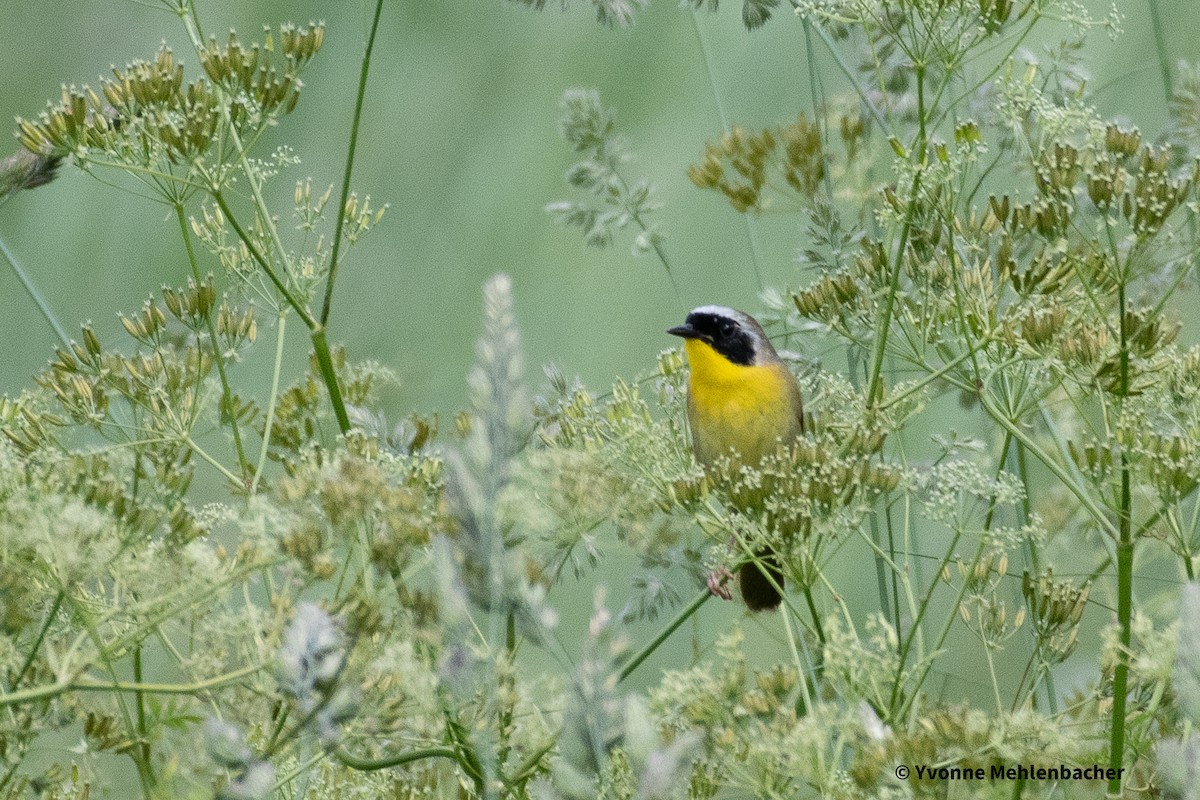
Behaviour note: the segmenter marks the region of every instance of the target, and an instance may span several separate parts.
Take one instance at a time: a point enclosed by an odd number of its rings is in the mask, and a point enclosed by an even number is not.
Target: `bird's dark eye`
[[[721,336],[726,338],[730,337],[734,334],[736,327],[734,323],[730,321],[725,321],[721,323],[719,330]]]

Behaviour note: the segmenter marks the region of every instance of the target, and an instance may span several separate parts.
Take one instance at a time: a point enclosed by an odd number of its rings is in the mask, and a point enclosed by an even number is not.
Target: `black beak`
[[[688,324],[684,324],[667,330],[667,333],[686,339],[705,339],[709,338]]]

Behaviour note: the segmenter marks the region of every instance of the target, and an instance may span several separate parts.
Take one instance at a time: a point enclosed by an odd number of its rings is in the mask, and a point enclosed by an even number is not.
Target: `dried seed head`
[[[318,53],[323,45],[325,30],[324,22],[314,22],[310,21],[305,29],[291,23],[286,23],[280,26],[280,39],[281,49],[285,57],[297,67],[304,65]]]
[[[1082,171],[1078,149],[1066,144],[1057,143],[1044,154],[1035,173],[1037,187],[1041,193],[1069,199]]]
[[[826,158],[817,125],[801,115],[791,124],[751,134],[736,126],[717,141],[707,143],[700,163],[689,166],[688,177],[696,186],[721,192],[739,213],[750,210],[761,211],[765,206],[764,191],[770,170],[779,173],[784,183],[805,197],[811,197],[825,176]],[[861,126],[861,119],[857,125],[845,122],[844,137],[857,137]]]
[[[1038,641],[1047,657],[1054,663],[1064,660],[1073,652],[1077,640],[1078,630],[1091,588],[1090,581],[1079,588],[1066,581],[1054,581],[1052,570],[1048,569],[1036,579],[1029,572],[1025,572],[1022,579],[1022,593],[1031,616]]]
[[[82,329],[82,334],[86,351],[93,358],[98,357],[101,353],[101,345],[99,339],[90,325],[85,325]]]
[[[1052,306],[1029,309],[1021,320],[1020,334],[1022,339],[1032,347],[1036,349],[1043,348],[1053,342],[1062,328],[1067,316],[1067,309],[1064,304],[1055,302]]]
[[[828,321],[841,315],[843,307],[854,302],[859,294],[859,288],[851,275],[843,273],[833,275],[827,274],[816,284],[803,291],[793,294],[793,302],[800,314],[806,317]]]
[[[1129,157],[1136,153],[1141,143],[1141,137],[1136,128],[1128,131],[1120,129],[1115,123],[1107,126],[1105,138],[1105,150],[1120,157]]]
[[[676,375],[682,374],[686,366],[686,362],[680,349],[671,349],[660,352],[658,359],[658,372],[661,377],[672,377]]]
[[[1108,353],[1109,347],[1108,333],[1106,327],[1102,325],[1083,325],[1073,328],[1071,336],[1065,338],[1060,345],[1063,357],[1069,361],[1087,366],[1094,366],[1100,363]]]

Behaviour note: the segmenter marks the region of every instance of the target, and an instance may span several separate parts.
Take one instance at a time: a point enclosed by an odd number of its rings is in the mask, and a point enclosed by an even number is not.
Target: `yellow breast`
[[[793,376],[782,364],[740,365],[730,362],[702,340],[688,339],[684,344],[690,366],[688,409],[695,453],[698,461],[706,466],[720,456],[732,454],[743,463],[753,465],[774,450],[777,440],[788,441],[801,434],[802,428],[799,390]]]

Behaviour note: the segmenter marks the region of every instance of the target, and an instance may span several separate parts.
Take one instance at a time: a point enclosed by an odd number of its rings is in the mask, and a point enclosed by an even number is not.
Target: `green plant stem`
[[[11,688],[18,687],[27,674],[31,667],[50,627],[65,597],[65,590],[59,589],[43,624],[30,650],[15,679],[11,684]]]
[[[268,455],[279,390],[285,338],[287,315],[282,311],[277,315],[276,328],[276,347],[274,356],[271,387],[266,408],[263,439],[261,445],[258,459],[250,485],[250,494],[256,494],[263,473]]]
[[[77,691],[108,691],[174,695],[192,695],[224,686],[241,680],[263,670],[266,665],[259,664],[245,667],[200,681],[186,684],[152,683],[113,681],[96,681],[81,679],[71,682],[66,689]]]
[[[307,777],[306,773],[319,762],[327,757],[327,752],[322,749],[318,749],[317,753],[298,764],[291,770],[278,778],[275,783],[271,796],[281,788],[301,776]],[[295,797],[305,797],[309,795],[303,787],[296,791]]]
[[[515,670],[518,645],[516,633],[516,620],[514,611],[510,609],[505,616],[505,651],[504,655],[506,671],[499,674],[497,682],[503,686],[502,697],[497,697],[498,711],[498,732],[500,744],[496,761],[498,768],[507,762],[511,748],[511,737],[515,711],[515,699],[517,695]],[[513,702],[505,702],[503,698],[511,698]]]
[[[879,560],[896,575],[908,575],[909,569],[896,563],[893,554],[884,551],[881,546],[859,529],[858,534],[875,556]],[[915,618],[918,614],[918,605],[912,591],[912,582],[906,579],[897,582],[898,587],[903,588],[908,613]],[[906,555],[932,559],[934,556],[926,556],[917,552],[914,548],[907,546],[902,550]],[[913,629],[919,637],[920,628],[914,625]],[[910,512],[905,510],[906,516]],[[899,624],[896,629],[899,633]]]
[[[10,267],[43,316],[54,331],[59,340],[64,347],[69,349],[71,344],[69,337],[54,313],[45,297],[20,265],[2,238],[0,238],[0,252],[8,263]]]
[[[195,42],[202,42],[203,38],[202,30],[197,12],[195,6],[195,0],[178,0],[174,8],[176,12],[184,23],[189,33]]]
[[[799,683],[800,687],[800,700],[803,704],[804,709],[813,709],[809,678],[810,671],[808,667],[811,662],[806,647],[803,658],[797,644],[797,637],[793,627],[790,614],[784,613],[782,617],[787,641],[798,675],[801,676]],[[810,673],[815,674],[815,667]]]
[[[250,465],[245,453],[232,392],[225,365],[225,358],[221,350],[211,309],[203,317],[209,337],[215,364],[222,389],[221,409],[220,418],[229,423],[241,473],[244,488],[250,473]],[[182,203],[175,203],[174,208],[186,250],[193,278],[198,288],[203,282]]]
[[[1113,680],[1113,698],[1110,743],[1110,765],[1116,776],[1109,781],[1108,792],[1110,796],[1120,796],[1122,781],[1119,776],[1123,764],[1126,709],[1131,636],[1133,566],[1132,500],[1130,467],[1126,447],[1122,444],[1120,457],[1121,481],[1118,515],[1119,532],[1116,551],[1116,560],[1118,584],[1117,613],[1120,630],[1120,643]],[[1126,315],[1125,274],[1118,280],[1118,305],[1120,340],[1120,398],[1122,406],[1129,392],[1129,348]]]
[[[512,785],[528,779],[536,769],[542,758],[557,746],[558,737],[549,739],[546,743],[529,754],[517,767],[512,776],[504,778],[505,785]]]
[[[221,190],[214,188],[210,193],[222,213],[253,259],[268,277],[285,301],[298,315],[310,330],[320,325],[308,309],[291,291],[283,280],[262,254],[249,235],[237,220]]]
[[[880,608],[896,630],[900,630],[898,601],[893,604],[889,597],[889,586],[886,560],[882,556],[881,536],[876,515],[871,515],[868,520],[870,529],[870,539],[872,543],[873,557],[876,573],[876,581],[880,604]],[[894,539],[891,529],[890,513],[888,519],[888,554],[894,562]],[[887,500],[886,495],[877,500],[886,508]],[[896,589],[893,577],[892,589]]]
[[[95,620],[91,616],[88,610],[73,597],[68,594],[66,598],[72,608],[73,614],[79,621],[84,630],[81,635],[91,640],[96,650],[98,659],[103,665],[114,684],[118,681],[116,669],[113,663],[112,653],[119,651],[107,649]],[[146,799],[151,798],[155,782],[149,762],[143,759],[141,747],[134,746],[129,752],[130,756],[136,767],[143,794]],[[136,742],[139,738],[138,729],[121,694],[117,693],[115,697],[116,705],[120,712],[129,740]]]
[[[1194,573],[1191,565],[1191,561],[1195,554],[1192,548],[1196,540],[1197,531],[1200,530],[1200,497],[1197,497],[1193,503],[1191,518],[1188,524],[1188,530],[1189,536],[1186,545],[1183,549],[1186,551],[1184,557],[1187,564],[1186,573],[1190,576]]]
[[[1122,454],[1122,481],[1121,494],[1122,512],[1120,518],[1121,535],[1117,549],[1118,602],[1117,614],[1120,627],[1120,646],[1117,663],[1114,671],[1112,717],[1110,741],[1110,767],[1119,771],[1123,763],[1126,706],[1128,685],[1129,649],[1131,642],[1133,543],[1126,510],[1130,501],[1128,465],[1126,456]],[[1116,777],[1109,781],[1108,791],[1110,796],[1120,796],[1122,779]]]
[[[1038,657],[1040,648],[1035,644],[1034,648],[1030,653],[1026,661],[1025,665],[1013,692],[1013,700],[1009,710],[1010,713],[1014,713],[1021,703],[1025,682],[1033,668],[1035,662],[1042,663]],[[1035,676],[1030,688],[1030,694],[1035,705],[1036,701],[1037,676]]]
[[[107,645],[113,653],[128,647],[166,620],[179,614],[184,607],[200,607],[211,598],[224,591],[229,586],[240,582],[246,575],[277,566],[287,561],[287,557],[281,554],[264,560],[241,565],[229,572],[225,579],[204,588],[204,590],[186,598],[180,606],[173,606],[168,603],[181,595],[185,596],[192,588],[185,585],[156,599],[162,604],[153,610],[147,612],[138,620],[139,624],[132,626],[120,635],[113,638]],[[118,618],[124,619],[125,615],[120,608],[108,612],[100,619],[100,623],[111,623]],[[72,650],[78,649],[79,643],[72,646]]]
[[[348,198],[360,124],[372,53],[384,0],[377,0],[365,50],[362,60],[345,165],[334,233],[322,309],[319,319],[321,325],[326,327],[330,315],[332,298],[337,272],[339,268],[339,257],[346,206]]]
[[[259,251],[246,232],[236,220],[223,195],[219,190],[213,190],[211,194],[227,220],[256,262],[264,271],[288,304],[308,327],[321,374],[330,398],[340,430],[343,434],[348,433],[351,427],[333,365],[324,327],[292,293]]]
[[[818,127],[821,142],[828,144],[831,140],[828,131],[826,109],[827,105],[823,86],[815,58],[815,49],[812,42],[812,26],[807,18],[802,18],[810,96],[813,104],[813,121]],[[831,160],[826,153],[822,181],[828,201],[831,205],[835,202],[831,173]]]
[[[1174,96],[1173,81],[1169,64],[1165,33],[1158,6],[1158,0],[1148,0],[1149,13],[1152,25],[1156,51],[1158,59],[1165,101],[1169,106]]]
[[[881,498],[885,518],[888,542],[888,554],[893,563],[897,552],[895,532],[895,527],[892,516],[890,492],[884,492]],[[891,574],[891,603],[893,614],[893,626],[896,631],[900,630],[901,624],[899,585],[899,577],[895,574]],[[877,563],[877,567],[882,571],[885,564]]]
[[[335,757],[339,762],[348,767],[360,771],[375,771],[392,768],[431,758],[446,758],[457,762],[459,758],[459,753],[454,747],[436,746],[411,751],[378,759],[361,758],[352,754],[344,748],[338,749],[335,753]]]
[[[263,669],[264,665],[255,665],[201,681],[188,684],[133,683],[115,680],[103,681],[80,679],[70,679],[24,690],[11,692],[0,695],[0,707],[18,705],[36,700],[48,699],[73,691],[128,692],[141,692],[155,694],[192,695],[236,682]]]
[[[243,565],[232,571],[221,581],[186,599],[182,606],[172,606],[171,602],[187,594],[191,587],[185,586],[170,591],[158,599],[161,606],[139,624],[107,643],[112,652],[120,651],[139,639],[145,631],[153,630],[165,620],[176,615],[186,606],[199,606],[230,585],[239,581],[252,572],[277,566],[285,562],[287,557],[281,555],[264,561]],[[106,682],[84,681],[76,680],[86,665],[80,665],[71,677],[51,684],[0,694],[0,708],[33,700],[53,697],[72,690],[124,690],[128,685],[115,679]],[[242,670],[195,684],[178,685],[172,684],[141,686],[142,691],[190,694],[242,676]],[[59,664],[69,664],[91,635],[91,629],[81,632],[58,658]],[[99,618],[99,624],[107,624],[125,613],[117,608]],[[101,647],[100,652],[103,657],[105,652]],[[262,668],[254,666],[251,671]]]
[[[9,767],[0,779],[0,792],[8,789],[10,783],[15,775],[18,768],[22,765],[22,761],[17,759],[13,759]]]
[[[203,460],[212,466],[233,484],[244,487],[245,485],[244,479],[235,474],[224,465],[205,450],[187,434],[182,434],[182,441],[197,455]]]
[[[716,79],[709,48],[700,22],[698,10],[694,6],[690,9],[693,26],[721,126],[722,132],[730,131],[731,127]],[[751,263],[757,285],[760,291],[764,288],[760,265],[762,260],[756,225],[749,214],[740,214],[750,247]]]
[[[275,745],[283,731],[287,720],[290,715],[291,707],[278,700],[275,708],[277,709],[276,718],[270,737],[268,739],[264,749],[272,751]]]
[[[227,108],[223,106],[222,110],[227,126],[227,132],[237,151],[237,155],[248,185],[260,221],[282,263],[287,267],[291,266],[290,255],[281,238],[273,215],[263,195],[257,173],[248,159],[248,149],[243,143]],[[304,314],[310,319],[315,320],[305,306]]]
[[[147,765],[147,769],[151,769],[151,754],[145,708],[145,693],[139,688],[135,693],[135,708],[137,720],[137,726],[139,737],[139,746],[141,750],[141,760]],[[142,662],[142,647],[140,643],[133,650],[132,654],[134,679],[135,683],[141,683],[143,677]]]
[[[939,562],[932,582],[922,599],[909,631],[900,644],[898,672],[889,701],[892,719],[900,716],[897,704],[902,699],[906,705],[916,697],[932,665],[926,664],[908,696],[903,698],[901,691],[902,675],[918,631],[928,609],[941,575],[954,556],[957,545],[963,534],[961,526],[955,526],[954,534],[949,546]],[[1002,444],[1000,464],[997,469],[997,478],[1003,469],[1005,457],[1012,442],[1011,434],[1006,433]],[[940,648],[956,616],[951,613],[933,649],[935,652]],[[990,530],[994,513],[994,506],[989,508],[984,523],[984,532]],[[965,580],[954,602],[954,609],[957,609],[966,590]],[[977,561],[986,543],[986,539],[981,537],[979,547],[973,560]]]
[[[316,718],[328,704],[332,698],[324,696],[314,707],[304,714],[294,726],[284,734],[276,739],[271,746],[263,750],[263,757],[268,759],[277,753],[289,742],[299,736],[312,720]]]
[[[1033,514],[1032,483],[1030,477],[1024,444],[1018,439],[1015,449],[1016,466],[1023,488],[1021,524],[1027,525]],[[1052,714],[1058,714],[1058,704],[1054,684],[1053,674],[1048,668],[1042,672],[1046,693],[1047,707]],[[1030,571],[1035,574],[1040,574],[1042,570],[1041,557],[1036,542],[1031,539],[1027,541],[1027,561]],[[1024,679],[1024,674],[1014,695],[1014,711]],[[1036,676],[1030,690],[1032,695],[1036,689]],[[1027,673],[1036,650],[1026,668]]]
[[[0,694],[0,707],[18,705],[36,700],[47,699],[55,697],[69,691],[73,688],[73,681],[67,680],[53,683]]]
[[[925,95],[925,64],[918,62],[914,66],[917,88],[917,116],[918,130],[915,145],[918,155],[918,163],[925,165],[928,151],[927,114]]]
[[[1022,524],[1027,524],[1033,515],[1033,504],[1031,494],[1032,490],[1024,444],[1019,439],[1016,443],[1015,454],[1017,473],[1020,478],[1023,490],[1022,505]],[[1041,559],[1036,543],[1029,539],[1027,553],[1030,570],[1035,573],[1041,573]]]
[[[663,265],[678,301],[682,302],[682,296],[676,283],[669,259],[658,237],[650,237],[650,241],[651,247],[656,256]],[[650,230],[648,226],[643,221],[640,214],[634,213],[632,218],[643,232],[649,234]]]
[[[993,697],[995,704],[997,716],[1005,713],[1006,709],[1000,694],[1000,688],[995,667],[993,649],[991,643],[986,640],[983,623],[984,622],[980,621],[977,633],[984,652],[988,667],[993,691]]]
[[[846,61],[828,33],[822,26],[805,18],[805,24],[813,28],[829,50],[834,59],[835,63],[850,83],[861,101],[867,109],[880,129],[887,138],[892,138],[894,134],[890,125],[884,116],[859,83],[852,69]]]
[[[944,106],[944,109],[935,121],[932,127],[937,130],[955,110],[961,108],[964,100],[976,95],[980,88],[992,82],[993,78],[1003,69],[1010,68],[1013,62],[1012,58],[1023,45],[1036,25],[1043,16],[1035,7],[1031,11],[1029,21],[1023,30],[1016,36],[1010,39],[1005,52],[1001,57],[995,60],[995,66],[987,72],[977,78],[975,82]]]
[[[814,630],[817,637],[818,641],[822,646],[822,658],[818,659],[817,666],[818,673],[820,672],[823,659],[823,651],[826,640],[819,614],[815,604],[812,592],[811,587],[805,586],[802,593],[803,593],[807,607],[813,620]]]
[[[905,695],[899,693],[902,684],[898,675],[889,704],[894,708],[898,700],[902,701],[898,711],[894,712],[893,718],[898,719],[906,715],[914,702],[920,697],[920,690],[933,667],[933,660],[927,660],[922,666],[919,674],[913,682],[911,690]],[[957,617],[957,610],[961,607],[967,588],[967,582],[963,580],[952,604],[953,612],[948,615],[936,640],[932,644],[930,652],[935,653],[940,651]],[[971,567],[978,563],[988,542],[982,537],[970,562]],[[925,600],[932,596],[932,591],[937,585],[936,577]],[[939,575],[948,563],[948,559],[944,559],[939,568]],[[985,525],[985,533],[990,527],[990,515]],[[900,662],[900,669],[903,670],[905,655]],[[955,542],[962,533],[956,531]],[[948,550],[947,556],[952,553],[953,547]],[[912,637],[905,641],[906,645]],[[915,622],[912,629],[916,630]]]
[[[697,594],[690,603],[686,606],[652,639],[644,646],[623,666],[618,675],[618,683],[625,680],[633,672],[678,628],[712,597],[711,592],[706,588]]]
[[[449,707],[443,701],[442,708],[444,718],[446,722],[446,736],[452,744],[453,757],[475,785],[477,793],[481,795],[485,794],[485,781],[483,768],[475,752],[470,748],[465,731]]]
[[[682,303],[682,296],[677,285],[669,258],[657,237],[650,237],[651,248],[663,266],[678,300]],[[637,209],[627,207],[626,210],[629,214],[631,219],[643,233],[650,234],[650,228],[645,223]],[[622,195],[626,197],[630,194],[629,186],[623,177],[618,173],[614,171],[614,176],[619,183]]]
[[[900,275],[907,248],[907,242],[913,218],[916,197],[919,193],[923,171],[918,170],[914,177],[913,185],[905,218],[901,231],[899,243],[891,276],[881,315],[880,330],[875,342],[871,368],[868,383],[867,396],[868,408],[874,408],[882,399],[882,389],[881,385],[882,367],[894,309],[895,300],[899,287]]]
[[[327,388],[339,427],[342,434],[350,432],[351,426],[341,393],[333,363],[324,328],[319,325],[311,331],[310,337],[317,357],[320,372]]]
[[[980,391],[978,395],[982,406],[988,414],[1010,434],[1024,445],[1025,449],[1052,472],[1055,476],[1080,502],[1101,529],[1111,534],[1117,534],[1106,514],[1098,507],[1096,503],[1063,467],[1038,446],[1028,434],[1004,415],[989,399],[986,392]]]
[[[881,410],[886,409],[904,400],[923,389],[931,383],[944,377],[968,359],[973,360],[976,353],[991,342],[993,337],[989,336],[981,339],[977,342],[971,344],[965,352],[944,363],[941,367],[929,372],[922,378],[895,395],[889,396],[887,400],[879,404],[877,408]]]

